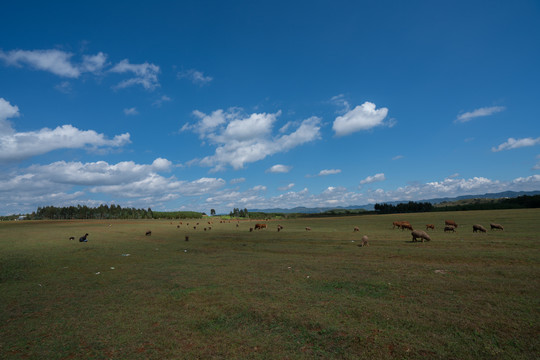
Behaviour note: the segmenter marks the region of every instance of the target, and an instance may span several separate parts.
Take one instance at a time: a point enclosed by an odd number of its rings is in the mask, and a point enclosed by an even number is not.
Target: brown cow
[[[426,227],[426,232],[429,228],[430,229],[434,230],[435,228],[436,227],[432,224],[427,224]]]
[[[458,226],[454,220],[445,220],[445,225],[452,226],[454,226],[456,229]]]
[[[393,228],[398,227],[400,229],[404,230],[404,226],[405,224],[405,228],[409,229],[411,226],[411,225],[408,221],[394,221],[393,224]]]
[[[444,228],[444,232],[455,232],[455,228],[452,226],[445,226]]]
[[[481,225],[479,224],[474,224],[473,227],[473,232],[477,232],[479,231],[484,233],[488,231]]]
[[[504,230],[503,226],[500,224],[494,223],[490,223],[491,230],[496,229]]]
[[[262,229],[266,229],[267,227],[267,225],[265,224],[255,224],[255,228],[254,228],[255,230]]]
[[[402,222],[401,227],[402,230],[407,229],[412,231],[414,230],[411,224],[407,222]]]
[[[353,233],[354,232],[359,232],[359,227],[354,227]]]
[[[146,236],[150,236],[152,233],[149,229],[145,234]]]
[[[311,231],[311,228],[310,227],[306,227],[305,230],[307,231]]]

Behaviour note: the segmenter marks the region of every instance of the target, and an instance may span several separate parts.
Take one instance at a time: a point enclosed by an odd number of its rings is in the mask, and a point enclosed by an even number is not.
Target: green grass
[[[540,235],[537,224],[540,210],[532,209],[389,215],[270,221],[268,230],[249,232],[255,221],[214,222],[211,230],[204,231],[208,219],[187,220],[178,228],[179,221],[146,220],[134,221],[29,221],[0,223],[0,359],[61,359],[78,358],[101,359],[361,359],[535,359],[539,357]],[[419,230],[429,223],[437,225],[430,243],[412,243],[410,232],[391,229],[393,220],[407,220]],[[472,225],[479,222],[489,229],[489,222],[502,223],[506,230],[472,234]],[[457,233],[443,233],[444,219],[454,219],[459,225]],[[88,243],[68,240],[69,236],[79,237],[88,231]],[[371,239],[368,247],[356,246],[364,233]],[[278,223],[284,226],[283,232],[275,231]],[[354,226],[360,227],[360,233],[353,233]],[[144,236],[146,230],[152,230],[152,236]]]

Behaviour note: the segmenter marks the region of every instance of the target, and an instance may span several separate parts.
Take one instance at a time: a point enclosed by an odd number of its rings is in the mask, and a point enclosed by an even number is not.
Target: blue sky
[[[227,213],[234,208],[345,206],[397,200],[414,200],[512,190],[540,190],[540,2],[525,1],[228,1],[57,1],[47,2],[17,1],[2,4],[0,23],[0,214],[33,212],[38,206],[55,206],[112,204],[157,210],[188,210]]]

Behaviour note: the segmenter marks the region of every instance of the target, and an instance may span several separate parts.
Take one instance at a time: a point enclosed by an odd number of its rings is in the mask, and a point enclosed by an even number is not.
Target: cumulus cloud
[[[203,86],[211,82],[214,79],[210,76],[205,76],[203,72],[194,69],[190,69],[188,70],[179,72],[177,75],[178,79],[187,78],[193,83],[200,86]]]
[[[33,165],[28,168],[28,172],[55,183],[74,185],[116,185],[129,183],[143,179],[150,173],[169,171],[172,165],[168,159],[157,158],[151,165],[143,165],[137,164],[132,161],[128,161],[112,164],[102,161],[88,163],[59,161],[46,165]]]
[[[159,66],[146,62],[142,64],[131,64],[128,59],[124,59],[108,71],[115,73],[131,73],[136,76],[123,81],[116,85],[116,88],[124,88],[139,84],[148,90],[153,90],[160,85],[158,79],[158,75],[160,71]]]
[[[255,113],[246,115],[239,109],[234,108],[227,111],[217,110],[208,115],[196,110],[194,114],[200,120],[193,124],[186,124],[182,127],[182,131],[191,130],[199,134],[200,138],[208,141],[216,147],[215,154],[202,159],[199,163],[204,166],[213,167],[213,171],[221,170],[228,166],[238,169],[244,168],[245,164],[261,160],[276,153],[285,152],[295,147],[320,138],[320,119],[316,117],[309,118],[301,122],[297,129],[290,133],[276,136],[273,135],[273,128],[277,118],[282,113]]]
[[[274,165],[265,171],[268,173],[288,173],[291,169],[293,167],[280,164],[275,164],[277,165]]]
[[[19,109],[16,105],[11,105],[9,101],[5,100],[4,98],[0,98],[0,136],[9,134],[13,133],[12,124],[8,119],[18,117],[20,116]]]
[[[377,182],[380,182],[386,180],[384,173],[379,173],[372,176],[369,176],[362,180],[360,182],[361,185],[366,184]]]
[[[466,112],[458,116],[454,121],[456,123],[460,123],[467,122],[475,118],[479,117],[488,116],[505,110],[505,107],[501,106],[494,106],[492,107],[485,107],[477,109],[474,110],[470,112]]]
[[[370,102],[366,102],[361,105],[357,106],[343,115],[336,118],[333,124],[333,130],[337,136],[341,136],[348,135],[352,133],[373,128],[384,124],[383,120],[385,119],[388,113],[388,109],[384,108],[376,109],[376,105]]]
[[[341,173],[341,169],[324,169],[326,170],[321,170],[318,175],[319,176],[325,176],[330,175],[337,174]]]
[[[32,165],[25,169],[12,171],[0,175],[0,202],[3,206],[0,210],[5,213],[7,208],[16,208],[18,212],[28,209],[27,211],[34,211],[36,207],[45,204],[49,205],[62,206],[92,202],[98,205],[104,202],[97,200],[105,195],[112,196],[124,206],[131,205],[147,208],[149,203],[156,204],[184,197],[195,197],[207,195],[215,192],[225,185],[225,180],[218,178],[202,178],[190,181],[178,180],[175,176],[165,177],[159,173],[171,171],[173,165],[169,160],[162,158],[157,158],[150,164],[138,164],[132,161],[128,161],[111,164],[104,161],[86,163],[60,161],[45,165]]]
[[[532,138],[528,137],[530,138],[526,138],[518,139],[510,138],[505,142],[501,144],[497,147],[493,147],[492,150],[494,152],[498,152],[504,150],[516,149],[516,148],[532,146],[536,145],[540,143],[540,137],[536,138]]]
[[[21,132],[16,132],[9,121],[7,119],[19,116],[19,110],[17,106],[12,105],[4,99],[0,97],[0,162],[4,162],[15,161],[46,153],[54,150],[70,148],[71,149],[79,148],[120,147],[130,143],[130,134],[128,133],[117,135],[112,139],[106,139],[105,135],[99,134],[93,130],[80,130],[70,125],[59,126],[54,129],[44,128],[37,131]]]
[[[93,130],[80,130],[70,125],[64,125],[53,129],[44,128],[38,131],[22,132],[7,134],[0,134],[0,162],[16,161],[43,154],[54,150],[71,148],[69,149],[92,147],[90,148],[107,147],[121,147],[130,142],[130,134],[128,133],[117,135],[112,139],[106,139],[103,134],[99,134]]]
[[[141,64],[133,64],[127,59],[123,60],[111,67],[111,63],[107,60],[108,56],[102,52],[92,55],[82,55],[78,62],[73,60],[75,54],[68,52],[55,49],[48,49],[44,50],[14,50],[6,52],[0,50],[0,61],[3,61],[6,65],[20,67],[27,66],[36,70],[46,71],[61,77],[74,79],[79,77],[85,73],[100,75],[109,73],[128,74],[132,75],[130,78],[123,80],[114,87],[118,89],[124,88],[136,85],[140,85],[149,90],[153,90],[160,86],[158,78],[160,71],[159,66],[151,63],[145,62]],[[68,83],[64,82],[55,87],[60,91],[66,92],[69,90]],[[208,77],[194,75],[194,78],[199,81],[207,81]],[[167,100],[163,98],[159,102],[159,104]]]
[[[14,50],[7,52],[0,51],[0,59],[4,61],[7,65],[21,67],[25,65],[37,70],[47,71],[62,77],[77,78],[84,72],[97,72],[101,71],[106,62],[107,56],[101,52],[92,56],[84,55],[82,63],[73,63],[71,60],[74,54],[54,49],[47,50]]]
[[[278,188],[279,191],[287,191],[293,188],[296,185],[293,183],[291,183],[285,186],[281,187]]]

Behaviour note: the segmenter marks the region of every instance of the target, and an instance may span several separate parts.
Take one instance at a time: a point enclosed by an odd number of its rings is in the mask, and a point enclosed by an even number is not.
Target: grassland
[[[0,359],[316,359],[539,359],[540,311],[540,209],[362,216],[337,218],[280,220],[285,230],[276,232],[277,222],[270,221],[268,230],[249,232],[254,223],[245,221],[207,224],[207,220],[176,221],[149,220],[133,221],[25,221],[0,223]],[[393,220],[409,220],[416,229],[433,222],[432,242],[411,243],[410,232],[392,229]],[[479,223],[489,228],[489,221],[502,223],[506,230],[472,234],[472,224]],[[455,220],[459,225],[457,233],[443,233],[444,218]],[[89,232],[88,243],[67,240],[71,236],[78,237]],[[371,239],[368,247],[356,246],[364,233]],[[360,233],[353,233],[354,226],[360,227]],[[146,230],[152,230],[152,236],[145,236]]]

